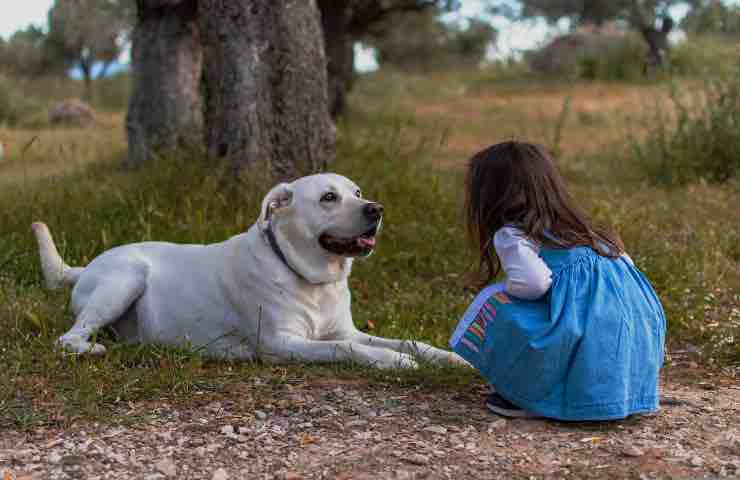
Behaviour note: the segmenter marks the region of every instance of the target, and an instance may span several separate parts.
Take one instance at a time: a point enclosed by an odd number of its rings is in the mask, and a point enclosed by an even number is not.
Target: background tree
[[[132,36],[132,88],[126,123],[128,135],[128,164],[133,167],[151,159],[154,154],[183,146],[200,145],[202,138],[202,104],[200,96],[200,87],[202,64],[202,50],[197,15],[197,0],[137,0],[135,26]]]
[[[238,171],[265,166],[275,177],[291,177],[298,174],[324,170],[335,155],[335,128],[329,114],[327,72],[320,16],[315,0],[281,0],[265,1],[199,0],[198,11],[204,56],[205,108],[205,136],[209,157],[227,161]]]
[[[132,25],[133,7],[133,0],[56,0],[49,12],[49,48],[57,51],[66,61],[70,67],[79,67],[85,83],[85,96],[89,99],[92,95],[93,68],[97,64],[101,65],[99,76],[104,76],[111,64],[117,60],[127,44],[128,34]]]
[[[726,4],[720,0],[700,0],[696,6],[691,10],[682,21],[681,26],[686,30],[692,33],[701,34],[720,34],[737,36],[740,35],[740,5],[730,5]]]
[[[48,37],[41,28],[30,25],[27,29],[16,31],[6,42],[0,38],[0,69],[4,72],[22,76],[35,76],[52,73],[57,73],[65,69],[65,60],[54,50],[49,48]]]
[[[459,7],[459,2],[455,0],[317,0],[321,14],[322,26],[328,60],[329,98],[331,115],[336,117],[344,111],[346,106],[346,94],[351,89],[354,79],[354,44],[366,36],[372,28],[394,15],[410,12],[420,12],[435,7],[449,10]]]
[[[668,36],[675,25],[668,12],[670,6],[687,2],[679,0],[518,0],[520,10],[512,16],[520,18],[542,17],[553,23],[565,18],[570,19],[573,25],[593,24],[600,25],[608,21],[620,20],[626,22],[639,32],[649,48],[649,56],[648,61],[652,64],[662,65],[665,61],[665,54],[668,48]],[[511,16],[510,2],[494,1],[492,7],[493,13],[507,13]],[[688,1],[695,4],[695,0]]]
[[[474,19],[468,21],[466,26],[442,22],[438,8],[431,8],[419,13],[398,13],[381,22],[366,35],[366,42],[376,48],[381,67],[389,65],[395,68],[407,70],[411,69],[432,70],[448,68],[452,66],[477,65],[484,59],[487,48],[495,39],[496,31],[489,23]]]

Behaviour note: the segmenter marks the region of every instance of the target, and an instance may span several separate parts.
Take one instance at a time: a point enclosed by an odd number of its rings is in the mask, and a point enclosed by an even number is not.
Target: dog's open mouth
[[[369,255],[374,249],[376,245],[376,236],[379,226],[377,224],[364,233],[358,236],[349,238],[343,238],[327,233],[320,234],[319,241],[321,247],[331,253],[342,256],[351,257]]]

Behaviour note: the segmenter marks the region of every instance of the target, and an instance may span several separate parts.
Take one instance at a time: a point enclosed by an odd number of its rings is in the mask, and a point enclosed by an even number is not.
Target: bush
[[[647,51],[643,41],[635,35],[628,35],[618,41],[605,45],[602,51],[590,53],[579,58],[577,65],[577,77],[586,80],[632,81],[644,79],[644,70]]]
[[[16,126],[21,123],[26,118],[32,116],[42,110],[43,106],[37,99],[25,95],[7,78],[0,76],[0,125],[6,125],[11,127]]]
[[[648,177],[654,182],[664,184],[686,184],[702,179],[711,182],[723,182],[737,175],[740,170],[740,78],[737,73],[720,79],[707,80],[696,92],[690,95],[674,86],[670,96],[673,109],[670,115],[657,106],[655,116],[649,120],[653,126],[644,141],[632,141],[633,148]]]
[[[647,50],[642,40],[635,34],[626,35],[585,33],[575,33],[558,37],[540,50],[530,53],[528,59],[533,71],[546,75],[571,78],[593,80],[635,81],[644,77],[645,58]]]
[[[674,47],[670,52],[670,70],[672,75],[687,76],[724,75],[731,74],[736,65],[737,51],[737,38],[719,35],[691,35],[684,41]]]

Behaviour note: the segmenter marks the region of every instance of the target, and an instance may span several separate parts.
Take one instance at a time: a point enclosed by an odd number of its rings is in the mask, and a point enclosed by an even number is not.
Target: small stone
[[[86,463],[86,458],[82,456],[78,455],[66,455],[68,456],[64,456],[61,460],[62,464],[67,465],[76,465]]]
[[[165,458],[157,462],[155,465],[156,470],[168,477],[172,477],[176,476],[177,472],[176,466],[173,461],[169,458]]]
[[[507,421],[504,419],[499,419],[488,425],[487,432],[490,433],[494,431],[499,430],[503,428],[507,425]]]
[[[290,471],[284,474],[283,479],[284,480],[300,480],[303,478],[299,473]]]
[[[644,451],[641,449],[637,447],[632,446],[626,448],[622,451],[623,455],[627,456],[628,457],[640,457],[644,455]]]
[[[410,480],[413,478],[411,472],[404,470],[397,470],[395,474],[395,479],[398,480]]]
[[[229,425],[223,426],[220,430],[221,433],[228,436],[230,435],[234,435],[235,434],[235,430],[233,426]]]
[[[425,428],[424,427],[423,431],[429,432],[437,434],[446,434],[448,430],[444,427],[440,426],[429,426]]]
[[[338,415],[338,411],[332,407],[328,405],[322,405],[320,408],[321,411],[325,412],[325,414],[330,415]]]
[[[345,427],[348,428],[366,426],[369,422],[365,420],[354,420],[345,423]]]
[[[256,418],[259,420],[263,421],[267,418],[267,414],[264,412],[260,410],[256,410],[254,413]]]
[[[62,461],[62,456],[55,452],[52,452],[48,457],[48,461],[53,464],[56,464]]]
[[[227,480],[229,479],[229,475],[227,471],[223,468],[217,468],[213,473],[212,480]]]
[[[690,459],[690,465],[694,467],[700,467],[704,465],[704,461],[701,457],[697,456],[695,456]]]
[[[420,454],[411,454],[405,459],[409,462],[416,465],[425,465],[429,463],[429,459],[427,456]]]

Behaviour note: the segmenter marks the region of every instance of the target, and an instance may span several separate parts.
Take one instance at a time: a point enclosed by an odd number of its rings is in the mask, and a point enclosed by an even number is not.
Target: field
[[[669,356],[664,382],[689,389],[699,399],[695,384],[713,377],[715,385],[736,384],[740,357],[740,243],[740,184],[735,180],[716,185],[699,179],[686,185],[660,186],[649,178],[633,150],[655,127],[654,109],[671,109],[668,87],[658,83],[547,82],[501,78],[493,71],[415,75],[385,72],[362,77],[351,98],[351,113],[340,122],[338,159],[334,169],[356,180],[368,197],[385,203],[387,214],[375,256],[357,263],[351,281],[355,322],[377,335],[422,339],[442,347],[474,292],[470,287],[471,256],[462,222],[462,179],[466,158],[485,145],[511,138],[540,141],[557,153],[560,168],[574,193],[598,221],[612,226],[622,235],[629,253],[652,281],[665,306],[669,324]],[[452,402],[456,394],[477,407],[483,382],[470,371],[424,367],[414,372],[373,372],[353,365],[278,367],[208,361],[195,353],[168,348],[121,346],[106,331],[100,334],[110,353],[100,359],[62,358],[54,350],[54,340],[73,322],[67,304],[69,291],[45,292],[29,224],[37,219],[47,222],[67,263],[82,266],[104,250],[123,243],[153,239],[194,243],[215,242],[247,229],[255,219],[265,187],[247,179],[225,188],[218,169],[196,155],[162,159],[140,171],[121,170],[125,144],[122,111],[105,111],[92,129],[0,128],[0,138],[8,152],[0,167],[0,360],[7,374],[0,388],[0,428],[20,432],[43,428],[78,428],[86,423],[126,425],[142,421],[148,408],[164,404],[192,408],[240,395],[242,414],[275,406],[274,393],[305,383],[349,384],[358,391],[420,392],[428,402],[437,393]],[[731,396],[720,417],[733,418],[738,399]],[[687,80],[679,86],[688,91],[695,85]],[[732,455],[740,457],[736,442]]]

